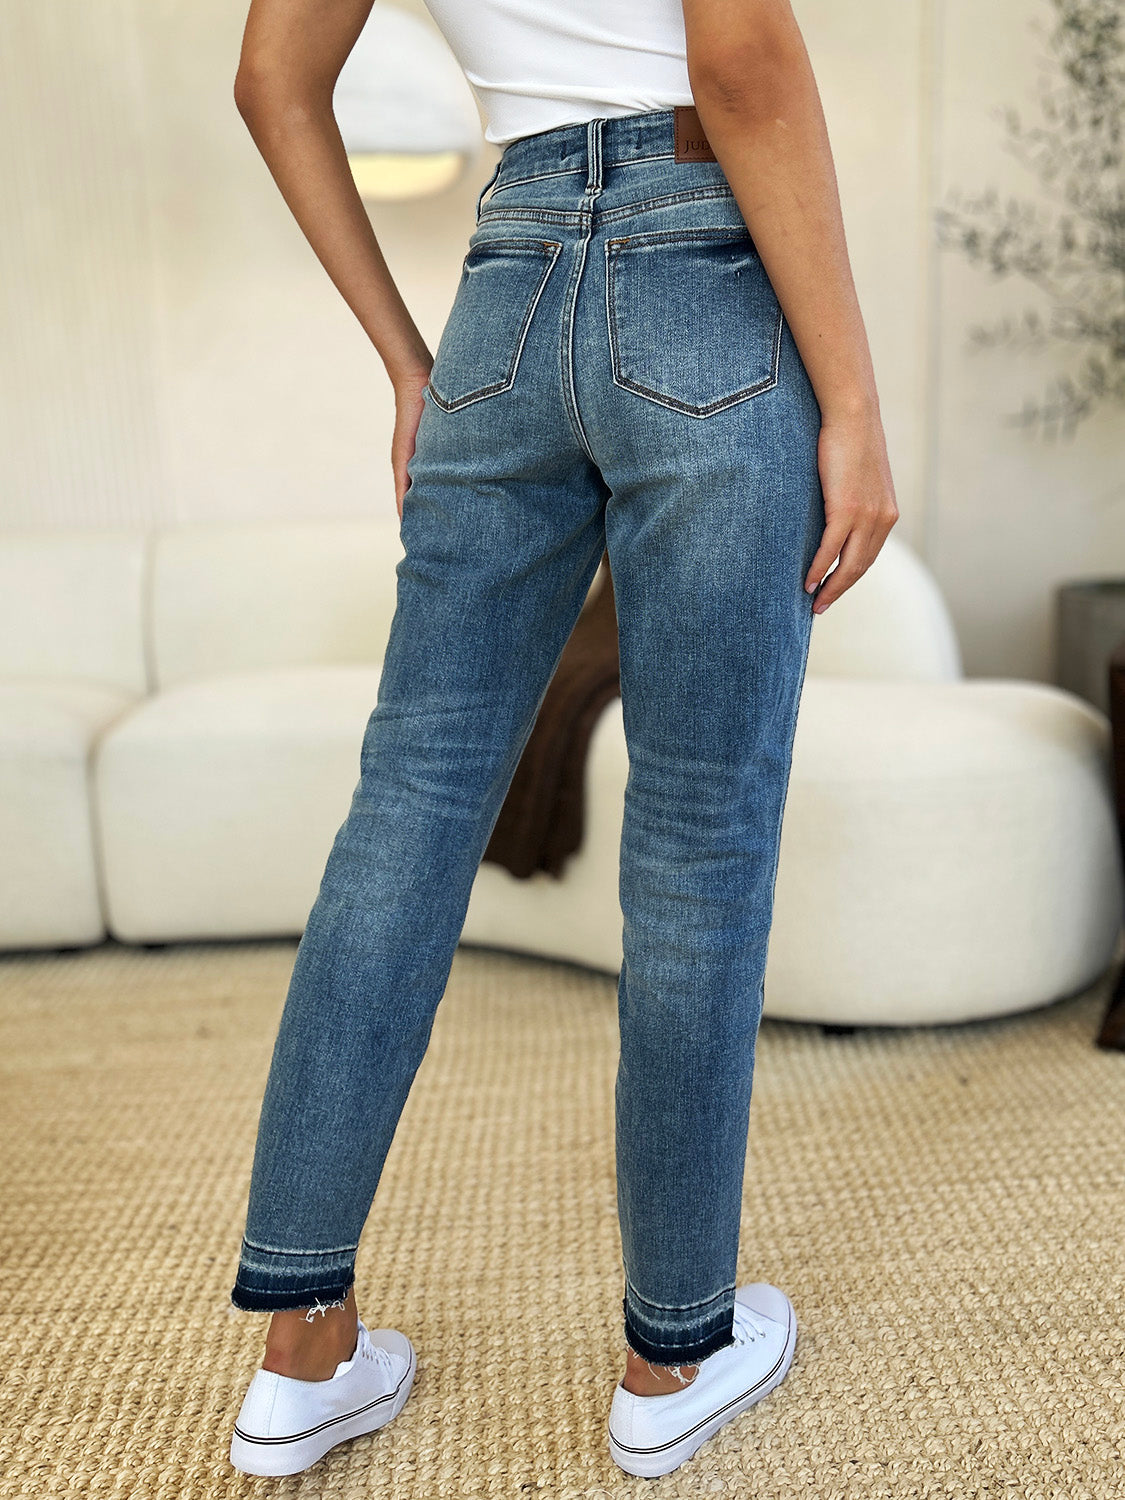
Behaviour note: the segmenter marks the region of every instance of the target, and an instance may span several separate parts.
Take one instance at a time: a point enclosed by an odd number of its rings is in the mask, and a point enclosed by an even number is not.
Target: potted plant
[[[1120,0],[1050,0],[1055,22],[1048,36],[1048,64],[1040,80],[1041,123],[1025,126],[1014,106],[1003,109],[1008,148],[1036,175],[1053,207],[1012,197],[1002,201],[995,188],[968,199],[955,190],[936,216],[939,246],[958,250],[997,277],[1020,276],[1046,294],[1049,316],[1029,307],[1019,319],[1006,318],[972,329],[972,339],[981,346],[1006,343],[1040,347],[1049,343],[1072,346],[1077,356],[1069,370],[1055,378],[1042,400],[1029,397],[1009,421],[1071,436],[1078,424],[1106,402],[1125,403],[1125,11]]]

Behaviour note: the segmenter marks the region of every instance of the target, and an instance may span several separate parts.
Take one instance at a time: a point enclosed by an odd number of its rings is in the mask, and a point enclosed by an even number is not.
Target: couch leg
[[[1118,974],[1114,990],[1108,1007],[1102,1021],[1101,1028],[1096,1038],[1096,1045],[1104,1049],[1125,1051],[1125,965],[1123,965]]]
[[[148,951],[159,951],[168,947],[168,942],[155,941],[153,942],[142,942],[139,946]]]
[[[854,1034],[857,1028],[855,1025],[842,1024],[822,1023],[820,1028],[823,1034],[827,1036],[841,1035],[841,1036]]]

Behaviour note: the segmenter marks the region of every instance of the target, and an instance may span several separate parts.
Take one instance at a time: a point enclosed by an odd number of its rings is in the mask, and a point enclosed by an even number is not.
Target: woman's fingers
[[[821,613],[865,572],[874,555],[861,528],[856,528],[849,533],[840,551],[839,561],[817,592],[813,607],[814,613]]]
[[[873,412],[823,422],[818,440],[818,463],[825,505],[825,530],[804,582],[807,590],[815,594],[814,613],[822,613],[864,574],[877,555],[899,515],[880,418]]]
[[[812,580],[822,579],[813,607],[814,613],[822,613],[864,574],[874,561],[897,518],[897,510],[892,516],[884,507],[863,511],[857,516],[837,518],[828,525],[808,577]],[[826,578],[820,568],[830,564],[838,554],[839,562]]]
[[[850,515],[839,514],[828,519],[820,544],[811,564],[805,580],[806,592],[814,592],[840,554],[842,547],[852,528],[853,520]]]
[[[407,467],[415,451],[418,428],[424,408],[423,390],[428,378],[428,368],[399,380],[395,385],[396,416],[391,448],[391,460],[398,517],[402,522],[404,496],[411,483]]]
[[[404,497],[410,483],[407,467],[410,455],[399,446],[396,453],[392,453],[392,468],[394,480],[397,513],[400,522],[402,521]]]

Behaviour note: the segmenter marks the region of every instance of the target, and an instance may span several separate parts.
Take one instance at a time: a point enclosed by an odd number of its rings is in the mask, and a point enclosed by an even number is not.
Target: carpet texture
[[[409,1500],[481,1496],[591,1500],[635,1496],[802,1500],[1011,1497],[1027,1500],[1109,1500],[1125,1486],[1125,1058],[1092,1046],[1109,983],[1035,1013],[953,1027],[826,1036],[817,1028],[766,1019],[759,1036],[740,1260],[740,1279],[777,1281],[794,1299],[800,1325],[794,1368],[780,1389],[727,1427],[681,1470],[656,1482],[630,1478],[615,1468],[604,1444],[608,1402],[623,1366],[612,1128],[617,1041],[614,980],[567,965],[463,948],[395,1140],[359,1254],[357,1296],[366,1322],[401,1327],[419,1348],[419,1375],[405,1411],[388,1429],[339,1448],[301,1477],[262,1481],[237,1474],[226,1459],[232,1421],[260,1354],[267,1318],[229,1306],[260,1098],[296,943],[283,941],[134,950],[111,943],[86,953],[0,957],[2,1260],[0,1495],[110,1497],[370,1496]]]

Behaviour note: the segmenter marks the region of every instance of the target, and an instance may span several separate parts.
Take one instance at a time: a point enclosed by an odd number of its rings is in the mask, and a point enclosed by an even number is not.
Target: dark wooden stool
[[[1109,662],[1109,707],[1112,731],[1115,801],[1122,851],[1125,858],[1125,639],[1114,649]],[[1125,1051],[1125,965],[1118,974],[1115,988],[1096,1040],[1098,1047]]]

